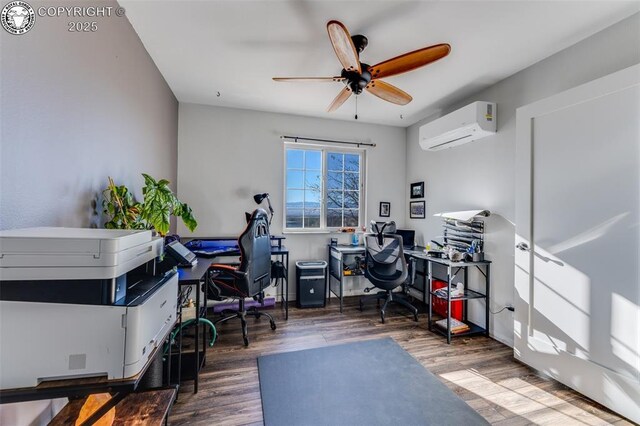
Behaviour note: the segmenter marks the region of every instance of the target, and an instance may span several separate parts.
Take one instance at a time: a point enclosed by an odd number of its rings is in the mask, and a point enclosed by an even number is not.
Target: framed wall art
[[[390,202],[380,202],[379,209],[379,216],[382,217],[390,217]]]
[[[410,204],[410,218],[413,219],[424,219],[425,217],[425,201],[411,201]]]
[[[413,199],[420,198],[424,198],[424,182],[415,182],[417,183],[412,183],[410,186],[410,198]]]

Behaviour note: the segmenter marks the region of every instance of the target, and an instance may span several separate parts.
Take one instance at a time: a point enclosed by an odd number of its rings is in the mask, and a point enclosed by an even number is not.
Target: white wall
[[[417,143],[419,126],[435,118],[431,116],[407,129],[407,183],[424,180],[426,188],[427,220],[410,220],[407,211],[406,226],[417,229],[425,240],[441,234],[441,221],[432,215],[437,212],[481,208],[490,210],[495,214],[487,220],[486,255],[492,261],[493,311],[513,301],[514,266],[515,174],[515,112],[517,108],[640,62],[640,14],[636,14],[472,96],[451,105],[442,105],[444,114],[477,100],[497,102],[498,132],[495,136],[447,150],[432,152],[422,151]],[[513,346],[513,314],[506,310],[499,314],[492,315],[492,335],[501,341]]]
[[[237,236],[245,226],[244,212],[253,210],[256,206],[252,198],[255,193],[269,192],[276,213],[271,230],[272,234],[281,234],[283,221],[283,176],[284,146],[279,137],[284,134],[330,139],[369,141],[378,145],[367,150],[366,203],[367,221],[378,218],[379,201],[391,201],[391,218],[400,225],[404,224],[408,188],[406,184],[405,165],[406,131],[402,128],[261,112],[181,103],[179,109],[178,164],[178,195],[181,200],[191,204],[200,227],[191,235],[198,236]],[[329,239],[337,235],[325,234],[287,234],[285,242],[290,251],[290,287],[291,301],[295,296],[295,273],[294,262],[298,260],[326,259]],[[190,236],[184,225],[178,224],[178,233],[182,236]],[[347,235],[338,235],[343,242],[347,242]],[[350,285],[346,286],[348,294],[354,294]],[[355,285],[357,292],[363,288],[362,283]]]
[[[176,170],[178,102],[125,16],[98,18],[99,31],[79,34],[68,32],[64,18],[38,18],[29,33],[17,36],[0,30],[2,49],[1,76],[0,213],[0,229],[35,226],[60,226],[83,227],[102,226],[100,197],[109,176],[140,194],[143,183],[142,172],[175,182]],[[98,1],[91,5],[117,7],[116,1]],[[84,5],[83,1],[65,2],[65,6]],[[33,8],[52,4],[30,1]]]

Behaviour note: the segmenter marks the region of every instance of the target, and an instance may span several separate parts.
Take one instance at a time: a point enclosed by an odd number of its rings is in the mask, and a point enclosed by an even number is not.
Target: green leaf
[[[195,230],[198,224],[194,217],[193,218],[192,210],[186,203],[182,203],[179,210],[181,210],[179,215],[182,219],[184,223],[191,232]]]

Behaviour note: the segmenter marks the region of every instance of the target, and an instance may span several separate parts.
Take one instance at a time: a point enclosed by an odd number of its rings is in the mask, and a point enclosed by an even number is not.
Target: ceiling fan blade
[[[392,85],[380,80],[373,80],[367,85],[366,90],[378,97],[386,101],[399,105],[405,105],[412,101],[412,97],[408,94],[400,89]]]
[[[369,67],[369,71],[374,79],[387,77],[411,71],[447,56],[451,50],[450,44],[439,44],[428,47],[403,54],[375,65]]]
[[[280,82],[340,82],[344,80],[344,78],[339,76],[333,77],[274,77],[273,80]]]
[[[352,93],[351,89],[347,86],[345,86],[331,103],[327,110],[327,112],[332,112],[339,108],[351,95]]]
[[[356,71],[361,74],[361,68],[358,53],[347,29],[341,22],[333,20],[327,23],[327,29],[329,37],[335,52],[341,64],[346,71]]]

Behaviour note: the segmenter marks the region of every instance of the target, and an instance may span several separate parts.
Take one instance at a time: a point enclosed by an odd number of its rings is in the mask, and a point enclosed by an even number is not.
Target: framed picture
[[[424,198],[424,182],[415,182],[417,183],[412,183],[410,186],[410,198],[413,199],[420,198]]]
[[[411,201],[410,204],[410,218],[413,219],[424,219],[425,217],[425,201]]]
[[[379,209],[379,216],[382,217],[390,217],[390,202],[380,202]]]

